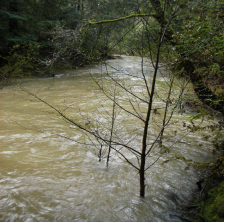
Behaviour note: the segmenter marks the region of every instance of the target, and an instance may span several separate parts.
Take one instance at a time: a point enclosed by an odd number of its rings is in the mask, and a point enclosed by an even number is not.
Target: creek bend
[[[105,161],[99,162],[97,157],[85,146],[59,137],[51,136],[53,132],[77,139],[82,138],[81,132],[75,132],[59,118],[54,116],[49,108],[31,97],[16,86],[9,86],[0,92],[1,98],[0,136],[1,144],[0,169],[0,221],[7,221],[182,221],[185,217],[180,206],[187,205],[191,194],[196,188],[196,182],[200,177],[193,167],[187,168],[187,164],[181,159],[174,159],[174,154],[181,154],[188,159],[200,162],[216,159],[212,155],[212,144],[208,141],[204,140],[203,133],[190,133],[178,143],[174,144],[171,153],[164,154],[146,173],[146,195],[144,199],[139,197],[139,176],[133,169],[120,159],[113,157],[107,169]],[[89,74],[91,72],[94,77],[98,78],[104,71],[100,66],[94,66],[90,69],[84,68],[62,72],[53,78],[34,78],[23,80],[23,86],[56,107],[61,105],[78,106],[86,114],[101,101],[107,107],[107,101],[98,89],[94,86]],[[139,58],[125,56],[121,59],[108,60],[109,65],[121,67],[124,72],[135,73],[140,72],[141,62]],[[183,114],[175,113],[178,132],[183,130],[182,122],[189,116],[195,115],[189,111]],[[135,84],[135,91],[141,91],[136,78],[119,73],[118,77],[131,84]],[[144,69],[151,71],[152,67],[145,64]],[[127,128],[135,124],[131,119]],[[203,124],[208,124],[210,120],[205,120]],[[163,82],[163,78],[159,76],[159,81]],[[158,85],[159,90],[164,88]]]

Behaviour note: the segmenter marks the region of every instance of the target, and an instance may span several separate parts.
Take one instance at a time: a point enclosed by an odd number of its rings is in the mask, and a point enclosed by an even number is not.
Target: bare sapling
[[[66,122],[74,127],[72,131],[81,131],[86,140],[82,142],[66,136],[61,136],[67,139],[86,145],[87,148],[94,148],[96,155],[100,161],[106,159],[106,165],[108,168],[111,156],[116,156],[123,160],[135,170],[139,173],[140,196],[144,198],[146,185],[145,178],[145,174],[148,169],[158,161],[165,151],[156,156],[152,156],[152,152],[162,144],[162,141],[167,138],[164,136],[165,130],[171,122],[174,113],[181,102],[186,84],[182,85],[174,94],[175,75],[163,76],[168,87],[163,91],[164,98],[160,101],[161,108],[157,107],[155,102],[161,98],[157,96],[157,86],[158,78],[161,73],[160,66],[160,56],[165,37],[166,31],[170,24],[170,17],[166,24],[161,26],[157,34],[158,36],[153,49],[151,41],[145,41],[143,37],[145,35],[149,38],[150,28],[146,18],[141,18],[142,28],[142,33],[139,37],[142,42],[142,49],[149,49],[149,57],[145,57],[143,51],[139,52],[140,60],[140,70],[136,73],[126,72],[121,68],[110,64],[105,61],[102,64],[104,71],[100,78],[91,75],[93,81],[104,96],[104,100],[111,106],[99,106],[103,110],[96,109],[96,115],[93,110],[90,116],[84,116],[79,108],[75,114],[79,114],[80,120],[76,119],[69,114],[66,109],[61,109],[44,100],[42,98],[26,89],[21,84],[21,89],[25,91],[31,96],[48,106],[53,111]],[[159,121],[155,122],[154,119],[157,115],[157,110],[165,111]],[[103,117],[103,111],[105,112],[104,121],[96,117]],[[132,78],[136,79],[133,82]]]

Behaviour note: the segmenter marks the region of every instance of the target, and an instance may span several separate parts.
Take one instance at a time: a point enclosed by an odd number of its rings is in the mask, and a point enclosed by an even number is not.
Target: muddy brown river
[[[183,125],[189,122],[187,117],[196,114],[187,108],[184,114],[175,111],[173,125],[169,126],[166,135],[171,139],[170,134],[181,139],[176,143],[171,143],[170,152],[163,154],[155,164],[146,171],[146,198],[139,198],[139,177],[137,172],[120,157],[112,153],[108,169],[104,159],[100,163],[96,153],[97,148],[65,139],[56,135],[57,134],[79,141],[86,142],[88,138],[60,118],[47,106],[22,90],[19,85],[7,86],[0,91],[1,103],[0,130],[0,221],[127,221],[185,221],[187,217],[181,207],[187,205],[191,198],[191,194],[197,190],[196,183],[200,177],[198,172],[193,167],[188,165],[180,156],[199,162],[207,162],[216,159],[216,155],[212,155],[212,144],[203,137],[206,132],[189,132]],[[84,118],[87,123],[95,117],[106,125],[110,120],[107,115],[103,115],[103,110],[111,112],[112,104],[95,85],[90,75],[98,80],[107,79],[106,71],[104,66],[99,65],[88,68],[83,68],[57,73],[53,78],[30,78],[22,81],[22,86],[57,108],[65,111],[76,120]],[[113,67],[108,68],[120,80],[128,86],[133,86],[132,91],[143,96],[143,87],[139,82],[138,74],[142,68],[140,58],[123,56],[123,58],[106,61]],[[132,146],[140,147],[139,123],[122,112],[118,114],[118,120],[117,125],[123,137],[128,141],[132,136],[131,131],[132,127],[137,126],[134,139],[130,142]],[[157,81],[157,93],[163,95],[165,78],[159,74]],[[146,62],[143,69],[151,74],[153,70],[152,65]],[[213,121],[205,120],[196,120],[196,124],[207,125]],[[155,150],[151,155],[152,162],[157,159],[159,151]],[[163,114],[159,111],[159,115],[155,116],[155,120]],[[161,103],[156,100],[154,106]],[[155,134],[156,129],[150,133]]]

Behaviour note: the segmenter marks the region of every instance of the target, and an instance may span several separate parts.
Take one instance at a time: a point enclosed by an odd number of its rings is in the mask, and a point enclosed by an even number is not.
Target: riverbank
[[[18,62],[15,64],[8,63],[0,64],[0,89],[2,89],[6,86],[8,86],[17,83],[19,79],[20,80],[26,78],[34,77],[41,78],[55,77],[56,73],[60,71],[77,69],[92,66],[95,64],[97,64],[101,61],[113,59],[117,59],[122,58],[118,55],[102,55],[104,56],[96,57],[92,57],[92,60],[88,60],[87,58],[78,58],[77,60],[73,61],[67,61],[66,63],[61,61],[56,61],[51,64],[44,63],[44,62],[40,63],[37,61],[31,61],[27,60],[26,63]],[[22,64],[17,67],[16,68],[17,64]]]
[[[199,191],[193,194],[193,199],[188,207],[185,208],[187,214],[192,221],[200,222],[204,221],[205,222],[224,222],[224,156],[220,156],[215,163],[203,164],[200,165],[196,168],[202,169],[203,172],[208,175],[207,177],[200,179],[197,183]]]
[[[213,109],[205,105],[196,98],[190,98],[189,96],[189,100],[185,101],[183,105],[185,109],[190,110],[199,114],[205,115],[209,118],[218,117],[218,124],[207,127],[211,133],[208,134],[208,140],[213,143],[212,154],[218,157],[215,162],[209,162],[203,163],[193,162],[192,160],[188,160],[183,157],[182,159],[189,165],[193,166],[200,177],[196,184],[196,191],[192,195],[192,199],[189,204],[189,205],[184,208],[188,218],[190,221],[203,222],[201,221],[210,222],[224,222],[224,137],[223,114],[218,112]],[[196,129],[196,131],[201,131],[201,129]]]

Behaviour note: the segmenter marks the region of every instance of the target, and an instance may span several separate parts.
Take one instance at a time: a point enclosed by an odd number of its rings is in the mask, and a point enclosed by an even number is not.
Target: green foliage
[[[188,118],[188,120],[193,121],[199,119],[204,119],[205,115],[209,114],[207,113],[209,112],[205,110],[201,110],[200,113],[199,113]]]
[[[6,14],[4,15],[8,16],[9,19],[24,20],[25,22],[26,18],[25,17],[15,14],[8,12],[9,11],[0,10],[0,14]]]
[[[10,48],[9,55],[3,58],[8,62],[5,65],[0,68],[0,80],[7,81],[12,80],[16,78],[21,78],[32,73],[35,69],[35,63],[38,56],[38,50],[39,46],[36,44],[26,43],[22,43],[24,44],[17,44]]]
[[[200,200],[196,201],[196,204],[191,206],[192,208],[196,208],[197,209],[191,211],[190,213],[195,220],[196,221],[200,221],[200,222],[204,221],[209,222],[224,222],[224,156],[220,156],[215,163],[195,163],[194,166],[197,169],[204,171],[210,171],[210,176],[202,182],[202,188],[200,194]]]
[[[219,187],[220,188],[212,189],[208,192],[208,193],[210,197],[206,202],[206,203],[204,207],[203,214],[202,212],[204,219],[208,222],[223,222],[224,220],[224,182],[222,182]]]
[[[218,150],[222,148],[224,148],[224,129],[222,130],[215,130],[213,135],[212,142],[215,148]]]
[[[182,63],[186,60],[191,61],[194,66],[194,71],[196,78],[201,75],[201,78],[205,84],[207,86],[214,92],[219,95],[223,98],[223,82],[224,72],[223,74],[224,66],[224,60],[223,56],[224,52],[223,14],[223,1],[215,1],[210,1],[201,5],[201,3],[197,5],[200,9],[199,8],[197,12],[197,7],[192,10],[191,19],[183,20],[183,25],[184,29],[179,31],[173,35],[174,41],[176,45],[177,50],[183,54],[183,59],[179,61]],[[212,101],[212,103],[220,103],[217,101]]]

